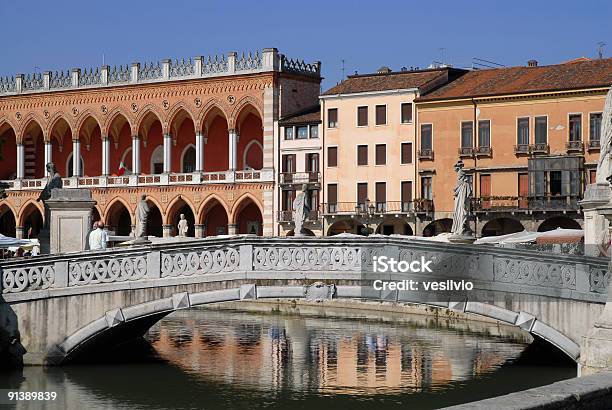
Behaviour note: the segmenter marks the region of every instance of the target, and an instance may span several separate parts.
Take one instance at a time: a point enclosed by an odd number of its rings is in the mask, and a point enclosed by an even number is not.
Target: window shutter
[[[327,161],[328,167],[336,167],[337,165],[337,154],[338,148],[336,147],[328,147],[328,157]]]
[[[376,165],[385,165],[386,163],[386,145],[382,144],[377,144],[376,147]]]
[[[357,161],[357,165],[367,165],[368,161],[368,158],[367,145],[359,145],[358,148],[357,152],[358,156]]]
[[[363,107],[358,107],[358,126],[367,126],[368,124],[368,107],[366,106],[361,106]]]

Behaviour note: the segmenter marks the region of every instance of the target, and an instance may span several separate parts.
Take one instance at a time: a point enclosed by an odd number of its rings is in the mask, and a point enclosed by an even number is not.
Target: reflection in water
[[[25,391],[57,391],[58,399],[55,403],[35,405],[23,403],[15,408],[51,408],[90,409],[105,408],[138,409],[202,408],[206,409],[261,408],[306,409],[320,407],[355,409],[386,408],[433,408],[471,401],[545,384],[574,376],[576,370],[571,367],[528,366],[517,360],[527,345],[518,339],[448,329],[371,321],[253,314],[199,310],[175,312],[153,327],[146,338],[152,343],[123,348],[115,362],[51,368],[28,367],[17,373],[0,374],[0,389],[9,388]]]

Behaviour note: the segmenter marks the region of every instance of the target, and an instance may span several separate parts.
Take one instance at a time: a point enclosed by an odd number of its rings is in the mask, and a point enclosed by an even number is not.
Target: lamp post
[[[374,204],[367,198],[366,198],[363,204],[359,204],[355,207],[356,213],[364,222],[366,226],[366,233],[369,234],[374,232],[374,230],[370,228],[370,224],[374,218],[376,209]]]

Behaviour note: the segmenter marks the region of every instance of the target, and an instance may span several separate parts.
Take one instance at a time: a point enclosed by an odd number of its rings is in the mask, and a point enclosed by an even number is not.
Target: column
[[[74,177],[81,176],[82,169],[81,171],[80,166],[80,142],[78,138],[77,139],[73,139],[73,151],[72,155],[73,165],[73,175]]]
[[[171,166],[172,156],[171,158],[172,150],[172,136],[169,134],[165,134],[163,140],[164,162],[163,169],[164,173],[170,173],[171,171]]]
[[[167,224],[163,224],[163,237],[165,238],[172,237],[173,225]]]
[[[228,235],[234,235],[238,234],[238,225],[236,224],[228,224]]]
[[[45,141],[44,144],[44,152],[45,172],[45,176],[48,176],[48,172],[46,169],[46,164],[50,162],[52,162],[52,143],[49,141]]]
[[[233,129],[229,129],[229,146],[228,153],[229,151],[228,166],[229,170],[236,170],[237,166],[237,153],[238,133]]]
[[[204,152],[205,141],[205,137],[203,133],[197,131],[196,136],[196,157],[195,172],[204,172],[204,158],[205,150]]]
[[[17,163],[16,178],[19,179],[23,179],[25,176],[25,165],[24,146],[22,143],[18,143],[16,149],[17,147]]]
[[[29,239],[27,238],[26,237],[26,231],[25,227],[19,226],[17,226],[16,229],[16,239]]]
[[[102,140],[102,175],[107,177],[110,173],[110,141],[107,135]]]
[[[132,173],[135,174],[139,174],[141,169],[140,164],[140,140],[138,135],[136,135],[132,137]]]
[[[204,224],[195,224],[195,237],[197,238],[201,238],[205,237],[206,227]]]

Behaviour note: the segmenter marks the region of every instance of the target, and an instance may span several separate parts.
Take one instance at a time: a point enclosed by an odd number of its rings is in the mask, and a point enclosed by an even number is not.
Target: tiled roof
[[[562,64],[530,67],[516,67],[480,70],[471,71],[455,80],[421,97],[416,101],[425,101],[514,94],[605,87],[612,85],[612,58],[592,60],[577,59]]]
[[[434,69],[415,71],[405,71],[385,73],[379,73],[350,76],[339,84],[324,92],[323,96],[329,95],[346,94],[381,91],[399,89],[420,88],[435,80],[447,75],[449,68],[441,68],[439,69]]]
[[[317,104],[285,117],[281,118],[279,121],[280,125],[284,126],[287,125],[294,125],[314,123],[320,123],[321,121],[320,106]]]

